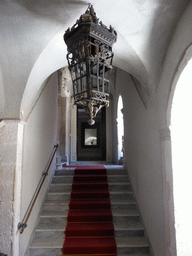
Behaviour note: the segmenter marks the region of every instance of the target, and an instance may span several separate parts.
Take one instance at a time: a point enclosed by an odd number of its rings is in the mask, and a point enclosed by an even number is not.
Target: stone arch
[[[23,95],[20,108],[20,117],[22,120],[26,120],[31,111],[41,92],[44,86],[48,80],[51,74],[58,70],[67,65],[67,61],[65,57],[67,52],[66,47],[63,40],[63,34],[64,32],[62,28],[57,34],[48,44],[42,52],[39,57],[36,61],[32,69],[27,81],[25,89]],[[55,48],[56,47],[60,50],[56,50]]]
[[[166,255],[176,255],[176,244],[175,223],[174,204],[173,177],[172,160],[171,137],[170,125],[171,121],[171,111],[172,101],[176,84],[181,73],[187,62],[191,57],[191,44],[192,46],[191,35],[192,33],[190,28],[192,23],[191,17],[192,9],[192,4],[189,3],[180,20],[178,24],[168,48],[164,64],[160,81],[157,92],[158,92],[159,125],[159,132],[161,144],[162,166],[164,208],[165,235],[166,245]]]

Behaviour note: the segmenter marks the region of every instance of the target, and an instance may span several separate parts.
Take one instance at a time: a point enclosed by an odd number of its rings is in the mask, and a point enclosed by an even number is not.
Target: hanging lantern
[[[89,5],[85,13],[77,21],[72,28],[67,30],[64,35],[64,40],[68,48],[67,58],[68,62],[68,66],[71,74],[73,85],[74,102],[75,104],[84,108],[91,119],[87,122],[92,126],[95,122],[93,119],[101,107],[109,105],[109,72],[112,68],[113,53],[112,48],[113,44],[116,42],[117,34],[115,30],[110,26],[109,30],[97,17],[92,5]]]

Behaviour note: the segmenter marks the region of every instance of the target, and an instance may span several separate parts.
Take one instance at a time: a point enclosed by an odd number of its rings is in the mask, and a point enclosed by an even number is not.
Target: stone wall
[[[163,256],[165,255],[164,208],[163,175],[161,165],[161,144],[159,139],[158,120],[158,114],[155,102],[146,108],[141,99],[129,74],[122,70],[117,69],[116,78],[116,82],[113,111],[117,114],[117,106],[119,94],[121,94],[123,99],[124,125],[125,164],[127,169],[140,211],[145,228],[146,234],[149,238],[152,247],[154,251],[154,255]],[[114,146],[117,150],[117,144],[116,137],[117,129],[114,129],[113,139],[114,141]],[[113,127],[117,126],[116,121],[116,117],[114,114]]]
[[[7,121],[1,121],[0,124],[0,228],[1,226],[0,235],[0,252],[4,253],[8,255],[12,255],[13,231],[14,202],[14,187],[15,175],[16,163],[17,145],[18,121],[12,120]]]

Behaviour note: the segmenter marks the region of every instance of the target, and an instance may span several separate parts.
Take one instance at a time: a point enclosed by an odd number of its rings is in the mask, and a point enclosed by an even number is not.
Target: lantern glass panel
[[[80,65],[78,64],[76,64],[76,78],[78,79],[80,76],[81,75],[80,70]]]
[[[77,88],[77,84],[75,80],[73,83],[74,94],[76,95],[78,93]]]
[[[84,92],[83,94],[83,98],[86,99],[87,99],[87,92]]]
[[[91,74],[97,76],[97,62],[90,61],[92,62],[90,62]]]
[[[108,81],[105,81],[104,86],[104,92],[106,93],[110,93],[108,92],[108,88],[109,84]]]
[[[103,79],[100,78],[99,81],[99,87],[98,91],[102,92]]]
[[[87,89],[87,78],[88,77],[84,76],[82,78],[82,91],[86,91]]]
[[[93,76],[91,76],[91,82],[92,90],[97,90],[97,78]]]
[[[108,66],[112,64],[112,56],[108,56],[106,59],[106,63]]]
[[[74,66],[71,70],[71,74],[72,80],[73,82],[76,78],[75,69]]]
[[[78,79],[77,82],[77,93],[81,93],[81,86],[80,79]]]
[[[86,63],[85,62],[81,62],[81,68],[80,66],[81,70],[81,74],[82,76],[86,75]]]
[[[99,77],[103,77],[103,63],[99,63],[99,75],[98,73]]]

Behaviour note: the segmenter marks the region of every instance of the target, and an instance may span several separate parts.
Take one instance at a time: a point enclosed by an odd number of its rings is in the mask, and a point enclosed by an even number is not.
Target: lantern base
[[[89,119],[88,122],[89,125],[94,125],[95,124],[95,120],[91,119]]]

